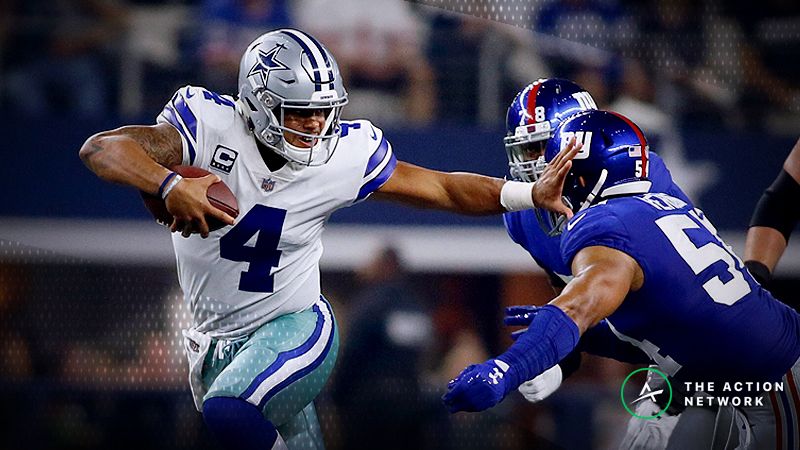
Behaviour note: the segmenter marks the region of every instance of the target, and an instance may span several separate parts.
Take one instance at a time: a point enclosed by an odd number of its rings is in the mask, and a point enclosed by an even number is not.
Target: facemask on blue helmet
[[[510,175],[513,179],[530,182],[536,180],[541,174],[544,166],[536,161],[543,154],[547,144],[559,124],[568,117],[579,112],[596,109],[595,101],[585,90],[573,82],[563,79],[551,78],[553,79],[540,79],[528,85],[517,94],[508,109],[506,120],[507,136],[503,139],[509,164]]]

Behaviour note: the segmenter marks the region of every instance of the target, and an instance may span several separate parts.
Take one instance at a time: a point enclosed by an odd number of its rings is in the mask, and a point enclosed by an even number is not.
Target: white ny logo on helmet
[[[565,132],[561,133],[561,137],[560,150],[562,151],[566,148],[574,136],[576,140],[576,145],[581,144],[583,145],[579,152],[575,155],[574,159],[585,159],[589,157],[589,154],[593,132],[589,131],[577,131],[573,132]]]

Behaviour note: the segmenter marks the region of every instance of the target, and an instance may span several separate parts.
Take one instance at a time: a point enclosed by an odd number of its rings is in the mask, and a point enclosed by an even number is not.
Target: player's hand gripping
[[[508,369],[508,365],[498,359],[493,359],[480,364],[474,364],[467,367],[456,377],[448,383],[448,391],[443,395],[442,399],[448,410],[452,413],[460,411],[476,412],[485,410],[497,404],[503,399],[507,392],[504,375]]]
[[[217,175],[207,175],[200,178],[183,178],[167,196],[165,203],[168,211],[173,215],[174,219],[170,228],[172,232],[181,231],[183,237],[188,237],[193,233],[200,233],[204,239],[209,235],[209,227],[206,221],[207,215],[218,219],[230,225],[234,225],[234,219],[224,212],[212,206],[208,200],[207,193],[209,186],[221,180]]]
[[[560,151],[553,160],[548,163],[546,168],[543,173],[535,183],[532,191],[534,206],[549,210],[560,214],[564,214],[568,219],[573,216],[573,212],[562,200],[562,194],[564,182],[572,164],[572,160],[584,144],[577,144],[574,136],[565,148]]]

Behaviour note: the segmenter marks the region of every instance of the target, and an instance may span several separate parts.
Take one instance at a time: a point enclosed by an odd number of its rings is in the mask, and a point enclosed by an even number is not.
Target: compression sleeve
[[[557,306],[548,304],[540,308],[527,329],[507,351],[496,358],[508,364],[509,368],[506,374],[510,379],[505,388],[509,391],[515,389],[523,382],[537,376],[547,369],[555,365],[572,351],[578,343],[580,336],[579,328],[572,319]]]
[[[775,229],[782,233],[787,242],[794,228],[800,219],[800,208],[795,205],[800,197],[800,185],[792,176],[782,169],[772,185],[766,189],[757,205],[749,226],[761,226]]]

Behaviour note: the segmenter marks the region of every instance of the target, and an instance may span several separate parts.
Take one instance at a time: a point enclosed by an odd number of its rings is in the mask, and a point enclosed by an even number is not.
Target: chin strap
[[[592,203],[600,191],[606,180],[609,172],[605,169],[603,169],[598,180],[598,181],[588,195],[586,199],[582,202],[580,208],[574,213],[577,213],[589,207]]]

